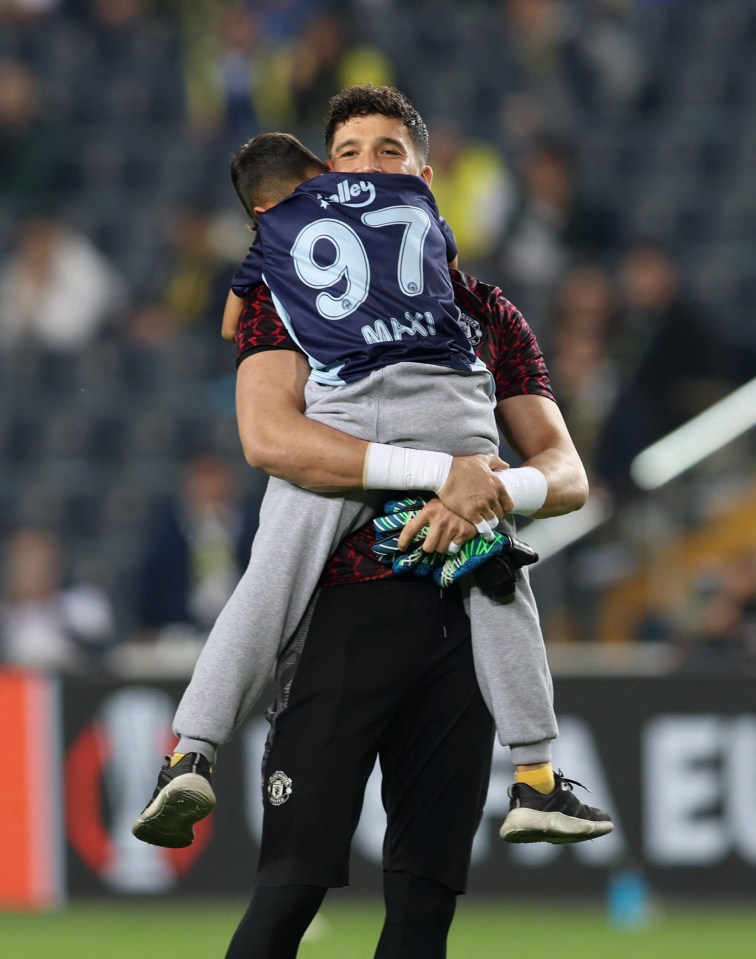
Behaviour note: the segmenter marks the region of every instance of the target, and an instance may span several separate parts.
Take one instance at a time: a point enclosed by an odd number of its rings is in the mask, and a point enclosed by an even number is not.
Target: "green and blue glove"
[[[485,540],[482,535],[477,535],[452,555],[425,552],[422,548],[429,527],[423,527],[413,538],[410,549],[402,553],[398,547],[398,539],[405,524],[415,517],[427,503],[420,496],[385,503],[385,515],[373,519],[376,540],[373,550],[380,562],[391,565],[396,574],[411,574],[425,578],[431,576],[438,585],[445,588],[476,571],[478,584],[490,595],[501,598],[510,596],[514,591],[519,569],[538,561],[538,554],[526,543],[507,533],[493,533],[493,540]]]
[[[392,566],[393,571],[398,574],[410,573],[423,578],[429,577],[437,565],[444,560],[443,555],[426,553],[422,548],[428,530],[427,526],[423,527],[413,539],[408,550],[401,552],[398,547],[398,538],[407,522],[414,518],[427,503],[420,496],[388,502],[384,505],[385,514],[372,520],[376,538],[372,549],[380,562]]]
[[[514,592],[519,569],[538,561],[538,555],[527,543],[507,533],[494,532],[492,541],[484,540],[482,536],[478,535],[462,546],[456,554],[447,556],[441,565],[435,568],[433,573],[435,582],[442,587],[447,587],[475,571],[477,584],[489,595],[499,598],[511,596]]]

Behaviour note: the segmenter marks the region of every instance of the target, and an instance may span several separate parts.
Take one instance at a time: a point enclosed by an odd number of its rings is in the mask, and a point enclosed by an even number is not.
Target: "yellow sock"
[[[515,770],[515,781],[523,783],[543,794],[551,793],[555,787],[554,773],[552,764],[550,763],[535,769],[521,770]]]
[[[184,757],[185,753],[173,753],[170,760],[170,767],[174,766]]]

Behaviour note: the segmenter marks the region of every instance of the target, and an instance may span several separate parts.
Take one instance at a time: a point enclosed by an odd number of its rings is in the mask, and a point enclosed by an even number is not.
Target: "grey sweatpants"
[[[216,622],[201,653],[174,719],[174,732],[182,740],[197,740],[219,745],[228,741],[247,715],[270,678],[279,652],[297,627],[316,588],[323,567],[341,540],[381,510],[387,494],[382,491],[363,491],[345,496],[313,493],[272,477],[261,506],[259,527],[253,542],[249,565]],[[499,440],[487,374],[463,374],[427,364],[403,363],[389,366],[347,386],[324,387],[311,380],[306,387],[307,416],[365,440],[461,455],[497,452]],[[523,568],[513,601],[501,604],[471,585],[467,599],[476,671],[484,699],[495,720],[500,742],[511,747],[513,763],[548,762],[557,727],[553,709],[553,692],[537,610],[527,574]],[[510,516],[505,525],[511,532]]]

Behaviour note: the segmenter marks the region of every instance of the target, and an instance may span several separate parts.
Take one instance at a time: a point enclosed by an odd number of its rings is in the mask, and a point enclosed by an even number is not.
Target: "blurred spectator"
[[[539,338],[545,341],[548,335],[545,305],[560,277],[572,262],[608,253],[616,239],[614,221],[608,210],[584,194],[578,183],[569,147],[554,137],[537,137],[522,159],[519,173],[520,193],[502,239],[502,272],[506,279],[508,292],[526,316]]]
[[[6,211],[17,215],[45,209],[68,183],[67,151],[61,127],[52,118],[39,83],[32,71],[18,61],[0,62],[0,204]]]
[[[581,264],[568,272],[559,285],[555,299],[553,332],[546,351],[552,380],[558,401],[573,439],[589,475],[593,474],[597,442],[609,409],[612,405],[618,389],[618,372],[609,348],[610,338],[617,316],[616,294],[608,275],[597,266]]]
[[[627,15],[610,0],[596,0],[590,4],[577,5],[558,0],[503,0],[500,5],[504,21],[504,31],[513,67],[514,89],[534,94],[546,105],[551,123],[557,123],[569,117],[574,124],[576,112],[593,113],[604,106],[632,103],[641,90],[645,72],[641,48],[626,20]]]
[[[49,16],[65,4],[66,0],[1,0],[0,5],[0,23],[8,23],[12,24],[33,22]]]
[[[359,41],[353,34],[348,11],[331,14],[325,12],[316,14],[304,23],[292,46],[290,57],[289,89],[294,113],[294,122],[301,128],[312,131],[313,136],[321,137],[324,106],[332,95],[341,88],[355,84],[371,82],[381,86],[394,84],[393,65],[377,46]]]
[[[486,271],[480,267],[488,262],[494,251],[512,202],[512,186],[509,172],[501,156],[490,145],[464,137],[457,125],[452,120],[439,120],[430,124],[433,131],[429,161],[433,170],[432,190],[442,214],[452,227],[455,235],[462,269],[478,275]]]
[[[111,133],[101,145],[106,151],[120,133],[127,134],[129,144],[154,131],[142,126],[154,122],[175,123],[183,118],[183,92],[181,83],[178,35],[173,23],[166,15],[163,0],[67,0],[66,16],[61,23],[75,26],[76,31],[66,45],[74,47],[78,63],[67,78],[66,95],[70,102],[71,115],[76,123],[102,125]],[[119,144],[122,151],[128,146]]]
[[[126,298],[125,282],[112,265],[91,243],[88,238],[51,216],[39,215],[21,222],[16,245],[0,268],[0,348],[7,349],[29,342],[60,350],[77,349],[90,340],[123,305]]]
[[[113,31],[124,30],[131,26],[140,22],[148,15],[154,5],[154,0],[86,0],[87,11],[90,22],[103,31]]]
[[[587,0],[578,4],[567,0],[495,0],[487,4],[456,5],[456,21],[450,28],[456,55],[449,68],[458,78],[459,93],[454,97],[459,111],[469,117],[470,130],[492,137],[513,160],[527,137],[546,128],[571,137],[584,123],[594,124],[631,111],[645,91],[647,70],[643,48],[630,10],[618,5],[617,0]],[[449,25],[450,15],[444,16],[444,24]]]
[[[323,0],[256,0],[255,5],[256,12],[261,19],[262,24],[265,35],[277,43],[283,43],[292,39],[296,34],[305,20],[314,14],[323,4]]]
[[[65,578],[65,560],[60,541],[51,531],[22,527],[7,540],[4,553],[2,589],[0,596],[0,659],[9,664],[75,672],[95,665],[114,638],[114,617],[109,598],[96,586],[81,584],[67,585]]]
[[[202,637],[211,627],[246,567],[257,522],[257,504],[244,502],[230,464],[223,458],[213,454],[202,454],[192,458],[185,464],[176,498],[157,508],[146,524],[144,532],[144,551],[137,577],[136,600],[138,639],[156,639],[166,628],[181,627]]]
[[[146,302],[136,306],[125,315],[122,327],[124,347],[133,346],[148,351],[169,348],[171,343],[181,330],[182,324],[176,316],[162,303]]]
[[[661,637],[675,643],[680,653],[680,668],[687,671],[705,672],[749,668],[756,669],[756,552],[748,551],[725,558],[710,559],[696,572],[692,591],[684,596],[662,621]]]
[[[222,216],[200,206],[188,206],[175,213],[169,224],[167,239],[168,248],[157,265],[153,283],[154,296],[159,297],[165,310],[174,318],[178,330],[195,329],[206,333],[214,340],[219,337],[220,320],[234,271],[246,254],[245,243],[251,242],[251,236],[246,238],[237,219],[231,224]],[[229,249],[228,231],[232,236],[232,249]]]
[[[602,476],[617,490],[630,491],[628,475],[630,463],[636,454],[707,408],[734,388],[729,350],[717,334],[716,326],[700,313],[684,293],[678,264],[663,248],[651,244],[640,244],[628,249],[621,259],[618,269],[621,298],[620,313],[611,348],[620,373],[620,389],[609,414],[599,445],[597,467]]]
[[[189,119],[195,133],[204,138],[220,138],[236,147],[266,127],[278,127],[290,122],[291,109],[286,88],[288,65],[285,46],[265,32],[258,5],[228,4],[218,0],[202,0],[191,4],[181,3],[178,7],[182,33],[183,69]]]
[[[633,12],[627,0],[593,0],[583,8],[579,22],[573,22],[571,40],[584,63],[583,85],[579,92],[582,111],[594,120],[599,112],[622,111],[639,103],[647,86],[648,68],[641,40],[631,20]]]

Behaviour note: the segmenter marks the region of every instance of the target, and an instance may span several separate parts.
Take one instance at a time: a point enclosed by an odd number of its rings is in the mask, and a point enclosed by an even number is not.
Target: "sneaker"
[[[524,843],[545,842],[556,844],[575,843],[599,837],[611,832],[614,827],[609,815],[601,810],[584,804],[577,799],[572,790],[573,786],[583,784],[564,778],[561,771],[555,775],[556,788],[549,794],[543,794],[523,783],[515,783],[509,789],[510,809],[499,831],[501,838],[511,843]]]
[[[188,847],[194,840],[193,824],[207,816],[215,805],[216,800],[211,783],[211,767],[207,759],[199,753],[192,752],[187,754],[172,767],[169,756],[159,775],[156,789],[150,801],[132,827],[132,834],[145,843],[171,848]]]

